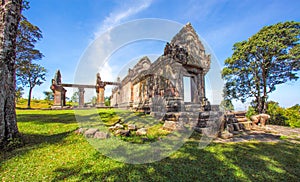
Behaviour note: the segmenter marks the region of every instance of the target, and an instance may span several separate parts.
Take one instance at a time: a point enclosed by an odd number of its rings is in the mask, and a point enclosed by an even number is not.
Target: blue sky
[[[300,1],[296,0],[283,1],[279,0],[186,0],[175,0],[171,1],[161,0],[130,0],[126,1],[108,0],[30,0],[30,9],[24,12],[25,16],[34,24],[40,27],[43,33],[43,39],[37,44],[37,48],[46,56],[39,62],[48,69],[47,81],[41,86],[34,88],[33,94],[35,98],[44,98],[42,92],[49,89],[51,80],[57,69],[61,70],[63,82],[68,83],[73,83],[77,66],[88,47],[94,40],[108,30],[108,29],[129,21],[146,18],[155,18],[171,20],[184,24],[191,22],[197,33],[207,42],[214,53],[221,67],[225,59],[231,56],[233,44],[239,41],[245,40],[257,32],[264,26],[286,21],[300,21],[300,12],[299,14]],[[144,45],[137,43],[134,49],[126,48],[118,54],[114,55],[115,59],[120,61],[116,63],[122,67],[129,64],[143,54],[159,55],[162,54],[165,42],[153,42],[149,41],[144,44],[152,48],[151,50],[136,48]],[[300,102],[299,89],[300,91],[300,81],[297,81],[278,86],[276,91],[270,95],[270,100],[275,100],[285,107],[291,106]],[[103,69],[107,72],[102,76],[106,79],[115,79],[114,67],[109,64]],[[241,110],[245,105],[236,104]],[[73,90],[68,90],[70,96]],[[126,52],[130,53],[125,56]]]

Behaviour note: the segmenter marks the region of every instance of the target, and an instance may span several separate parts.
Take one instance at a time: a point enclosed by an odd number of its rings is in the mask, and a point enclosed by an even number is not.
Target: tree
[[[18,137],[18,133],[19,134],[16,120],[15,103],[15,85],[16,81],[15,74],[16,45],[16,41],[18,26],[21,15],[22,0],[1,0],[0,19],[0,147],[7,145],[9,141],[11,141]]]
[[[77,90],[76,93],[75,91],[71,97],[71,102],[75,102],[73,103],[78,102],[79,102],[79,93]]]
[[[18,29],[17,43],[16,50],[17,51],[16,58],[16,62],[17,68],[16,66],[17,85],[25,87],[25,86],[29,87],[28,100],[28,108],[30,108],[31,97],[33,88],[37,85],[41,85],[45,81],[46,69],[38,64],[33,62],[33,61],[42,59],[43,55],[39,50],[35,49],[35,43],[42,38],[42,34],[40,29],[36,26],[30,23],[26,18],[27,17],[22,16]],[[29,3],[25,0],[22,7],[25,10],[29,9]]]
[[[234,107],[231,100],[225,99],[221,101],[220,106],[222,108],[226,111],[233,111],[234,109]]]
[[[42,34],[41,30],[36,26],[30,23],[25,16],[22,15],[21,18],[18,28],[17,42],[16,49],[16,59],[17,69],[25,64],[31,63],[33,59],[34,60],[38,60],[42,59],[43,55],[39,50],[35,49],[35,44],[43,37]],[[29,3],[28,1],[24,0],[22,5],[22,9],[24,10],[28,10],[30,8]]]
[[[110,97],[105,97],[105,106],[110,106]]]
[[[33,88],[38,85],[41,85],[46,79],[45,77],[47,72],[45,68],[37,64],[31,63],[29,63],[24,65],[17,70],[18,79],[19,79],[23,86],[29,86],[28,101],[27,107],[30,108],[31,98]]]
[[[51,91],[45,91],[43,92],[45,96],[45,100],[48,100],[49,101],[54,99],[53,92]]]
[[[93,96],[90,100],[90,101],[92,105],[96,105],[97,101],[97,97],[95,96]]]
[[[222,72],[222,76],[226,83],[225,83],[227,99],[237,99],[245,102],[247,98],[254,98],[255,108],[258,113],[265,113],[267,110],[267,104],[268,94],[272,92],[276,89],[276,85],[284,83],[291,80],[298,80],[297,72],[300,70],[300,47],[299,43],[300,31],[300,23],[291,21],[292,22],[279,23],[269,26],[264,27],[257,33],[251,37],[246,41],[239,42],[234,44],[233,49],[234,53],[231,57],[225,60],[225,66]]]
[[[16,86],[16,90],[15,88],[16,92],[15,94],[16,100],[17,101],[22,98],[23,93],[24,95],[23,91],[24,91],[23,87]]]

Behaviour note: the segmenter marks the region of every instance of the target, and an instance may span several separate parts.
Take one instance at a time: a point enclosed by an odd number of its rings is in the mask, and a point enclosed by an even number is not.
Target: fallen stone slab
[[[92,138],[97,131],[100,131],[96,128],[90,128],[84,132],[84,135],[89,138]]]
[[[124,127],[124,126],[118,123],[114,126],[116,130],[117,129],[123,129]]]
[[[94,134],[94,138],[99,139],[106,139],[110,137],[109,134],[109,133],[98,131]]]
[[[78,134],[84,134],[84,132],[89,128],[80,128],[76,130],[75,133]]]
[[[128,130],[120,130],[120,129],[116,131],[115,134],[116,135],[126,136],[130,136],[130,131]]]
[[[145,128],[141,128],[136,131],[136,135],[146,135],[147,133],[147,129]]]
[[[128,130],[131,130],[132,131],[137,129],[136,125],[134,124],[128,124],[127,128],[128,126]]]

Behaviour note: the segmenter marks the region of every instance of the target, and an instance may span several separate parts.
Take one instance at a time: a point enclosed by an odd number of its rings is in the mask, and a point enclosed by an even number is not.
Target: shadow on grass
[[[300,147],[288,142],[272,144],[270,143],[248,143],[226,144],[214,144],[204,149],[198,149],[198,142],[188,142],[175,153],[169,157],[154,163],[136,165],[119,163],[105,157],[98,153],[92,157],[89,162],[85,161],[79,162],[84,165],[74,164],[67,166],[57,168],[54,172],[56,176],[52,181],[74,179],[80,181],[168,181],[297,181],[300,177],[299,173],[300,165]],[[111,166],[103,166],[102,162],[104,157],[107,160],[111,160]],[[116,163],[119,167],[115,167]]]
[[[40,124],[55,123],[59,123],[68,124],[77,123],[74,113],[53,114],[44,114],[46,113],[40,114],[35,113],[33,114],[18,114],[17,117],[17,121],[20,122],[35,122],[35,124]]]
[[[68,131],[61,133],[51,135],[33,134],[21,134],[21,135],[23,142],[23,146],[12,151],[1,151],[0,154],[0,166],[6,161],[16,156],[24,155],[25,154],[31,150],[36,149],[34,148],[44,147],[45,145],[49,145],[62,142],[67,136],[74,132],[74,130],[70,131]]]

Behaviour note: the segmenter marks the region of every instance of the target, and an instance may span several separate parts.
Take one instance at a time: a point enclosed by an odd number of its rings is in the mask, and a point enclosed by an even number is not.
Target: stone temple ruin
[[[147,57],[143,57],[133,68],[128,70],[128,73],[123,80],[118,79],[120,85],[113,89],[111,97],[111,106],[120,108],[146,112],[157,118],[160,118],[166,122],[169,122],[169,126],[175,128],[180,125],[180,122],[187,122],[196,121],[197,127],[206,127],[208,122],[213,120],[220,116],[220,112],[216,112],[212,118],[212,108],[205,94],[205,76],[209,70],[211,61],[210,55],[205,53],[205,49],[198,36],[190,23],[188,23],[174,36],[170,43],[167,43],[164,49],[164,54],[152,63]],[[213,110],[217,110],[217,107],[213,107]]]
[[[165,98],[168,102],[168,110],[178,111],[181,106],[187,105],[195,105],[199,106],[199,111],[206,111],[210,110],[210,105],[205,95],[205,82],[204,78],[210,67],[210,56],[205,53],[204,47],[190,23],[187,23],[180,31],[165,47],[163,56],[160,56],[153,64],[147,57],[143,57],[133,68],[128,70],[128,74],[121,82],[121,87],[117,87],[113,90],[111,100],[111,105],[120,108],[143,110],[149,110],[153,100],[152,98],[159,97]],[[188,81],[190,85],[188,85],[189,92],[188,94],[184,87],[184,79]]]
[[[84,88],[92,88],[96,89],[97,95],[97,106],[104,107],[104,90],[106,85],[115,85],[112,91],[111,100],[111,107],[145,112],[165,122],[165,127],[169,126],[171,130],[177,129],[187,123],[194,123],[195,127],[202,128],[215,124],[222,114],[218,111],[218,107],[212,107],[205,94],[205,76],[209,70],[211,61],[210,55],[206,54],[205,49],[197,34],[189,22],[182,28],[164,48],[164,53],[157,60],[152,63],[147,57],[143,57],[133,68],[128,70],[128,74],[121,81],[119,77],[117,82],[106,82],[101,80],[100,74],[97,74],[97,78],[96,85],[89,85],[67,84],[61,83],[60,72],[58,71],[52,82],[51,88],[54,93],[54,106],[65,106],[65,87],[77,87],[79,90],[79,107],[84,107]]]
[[[119,77],[116,82],[102,81],[99,72],[96,76],[96,85],[68,84],[62,83],[60,71],[58,70],[52,82],[51,88],[54,94],[54,103],[53,108],[62,108],[66,105],[65,100],[66,89],[63,87],[76,87],[79,91],[79,108],[85,107],[84,102],[84,89],[95,89],[97,94],[97,102],[96,107],[105,107],[104,102],[104,90],[107,85],[114,85],[110,99],[111,107],[143,112],[149,114],[164,123],[163,129],[172,130],[184,129],[185,126],[190,126],[196,130],[211,135],[215,135],[225,130],[229,132],[224,134],[224,138],[230,136],[234,133],[240,131],[251,130],[259,120],[263,125],[268,118],[258,119],[252,122],[247,119],[244,112],[234,112],[224,113],[220,111],[218,105],[211,105],[205,94],[205,76],[210,69],[211,59],[210,55],[206,54],[205,49],[198,36],[190,23],[188,23],[182,28],[164,48],[164,53],[152,63],[148,57],[141,58],[135,66],[128,70],[128,74],[121,80]]]

